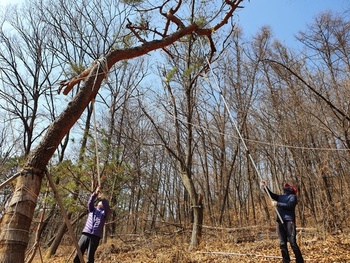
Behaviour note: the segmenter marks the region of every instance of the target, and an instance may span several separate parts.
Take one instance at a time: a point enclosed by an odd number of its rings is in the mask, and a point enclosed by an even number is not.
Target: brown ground
[[[206,233],[200,245],[196,251],[188,252],[188,240],[184,238],[190,235],[163,235],[142,236],[116,237],[108,241],[107,244],[101,244],[96,253],[96,263],[116,262],[131,263],[146,263],[150,262],[159,263],[173,263],[181,262],[185,263],[244,262],[281,262],[278,245],[278,241],[273,234],[263,235],[249,231],[247,236],[237,237],[237,233]],[[331,263],[350,262],[350,234],[341,233],[321,237],[322,233],[314,234],[299,233],[298,242],[300,246],[306,262]],[[49,260],[45,259],[42,262],[49,263],[73,262],[71,255],[74,248],[71,246],[61,246],[55,257]],[[35,263],[41,262],[37,253]]]

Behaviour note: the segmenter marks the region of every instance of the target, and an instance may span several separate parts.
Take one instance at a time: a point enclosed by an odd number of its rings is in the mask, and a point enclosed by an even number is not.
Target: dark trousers
[[[94,256],[98,246],[99,245],[100,237],[93,235],[85,233],[83,233],[78,243],[78,244],[83,255],[87,249],[87,256],[88,260],[87,263],[94,263]],[[80,260],[77,252],[76,254],[73,262],[76,263],[80,263]]]
[[[300,250],[298,244],[297,246],[296,237],[296,229],[295,222],[291,221],[284,221],[284,224],[278,222],[277,230],[280,243],[280,247],[282,255],[283,261],[281,262],[286,263],[290,263],[290,258],[287,246],[287,242],[289,242],[294,253],[296,259],[296,263],[303,263],[304,261]]]

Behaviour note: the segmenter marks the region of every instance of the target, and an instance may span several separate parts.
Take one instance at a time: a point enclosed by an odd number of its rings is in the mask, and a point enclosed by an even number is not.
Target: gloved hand
[[[276,207],[277,205],[277,201],[273,200],[272,199],[271,203],[273,207]]]
[[[102,193],[102,190],[101,186],[98,186],[95,192],[98,196],[99,195]]]

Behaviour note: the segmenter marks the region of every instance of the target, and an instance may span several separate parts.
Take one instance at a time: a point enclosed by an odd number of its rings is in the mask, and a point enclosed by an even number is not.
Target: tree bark
[[[209,40],[213,53],[215,50],[214,44],[211,38],[211,34],[226,24],[236,9],[243,0],[230,1],[226,0],[225,3],[230,6],[229,10],[217,24],[211,27],[201,29],[194,23],[188,26],[184,26],[180,19],[176,18],[173,11],[161,14],[167,17],[168,21],[178,25],[178,30],[171,34],[165,36],[161,39],[147,42],[142,45],[128,49],[118,50],[114,50],[109,53],[101,60],[96,61],[93,65],[85,79],[86,80],[76,95],[59,117],[49,126],[45,135],[40,143],[29,155],[26,167],[24,170],[27,176],[22,176],[18,179],[15,192],[5,212],[0,224],[0,262],[13,263],[24,262],[25,256],[25,252],[29,239],[29,231],[33,217],[38,195],[41,187],[42,179],[46,172],[46,166],[62,140],[80,117],[92,99],[96,97],[102,82],[111,67],[119,61],[138,57],[158,49],[164,48],[174,43],[183,37],[190,34],[195,33],[206,36]],[[68,92],[72,86],[68,86],[70,81],[66,84],[67,88],[64,92]],[[191,203],[197,205],[197,200]]]
[[[160,40],[151,41],[140,46],[124,50],[114,50],[105,56],[105,67],[101,66],[99,61],[93,66],[88,77],[77,94],[62,113],[49,127],[46,134],[36,149],[32,151],[27,163],[25,171],[28,175],[19,177],[14,194],[9,204],[1,221],[0,228],[0,262],[12,263],[24,262],[25,258],[25,252],[29,239],[29,231],[33,217],[38,195],[41,187],[42,179],[46,171],[46,166],[62,140],[79,118],[92,99],[97,95],[102,82],[109,70],[116,62],[141,56],[154,50],[162,48],[172,44],[182,37],[195,31],[198,27],[195,23],[190,26],[180,29],[174,33]]]
[[[4,215],[1,220],[0,243],[0,262],[24,262],[24,252],[28,244],[29,238],[29,231],[36,203],[42,181],[42,175],[37,173],[33,173],[26,176],[19,177],[13,196],[8,206]]]

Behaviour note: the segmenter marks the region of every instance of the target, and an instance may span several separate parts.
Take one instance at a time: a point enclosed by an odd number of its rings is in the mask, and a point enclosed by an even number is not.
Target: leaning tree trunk
[[[195,24],[185,26],[179,18],[174,15],[176,11],[172,9],[165,13],[161,10],[161,14],[166,17],[168,24],[171,23],[177,26],[177,31],[171,34],[168,34],[169,27],[167,26],[162,39],[146,42],[143,45],[128,49],[120,50],[113,50],[104,57],[104,60],[99,60],[93,65],[91,70],[82,73],[89,73],[85,75],[86,81],[77,94],[64,111],[49,127],[45,136],[41,142],[35,150],[31,152],[27,163],[21,174],[28,174],[20,177],[17,182],[16,189],[8,207],[6,209],[0,224],[0,263],[19,263],[24,262],[25,250],[28,244],[30,227],[33,217],[38,195],[40,191],[42,180],[46,172],[46,167],[49,161],[56,150],[60,142],[79,118],[92,99],[97,95],[102,81],[110,69],[116,62],[141,56],[155,50],[167,47],[187,35],[194,33],[208,37],[212,51],[216,51],[211,37],[212,33],[225,25],[243,0],[225,0],[225,4],[229,5],[229,9],[224,16],[218,23],[207,28],[200,28]],[[77,78],[62,84],[68,86],[64,91],[64,95],[82,78]],[[136,37],[140,38],[140,35],[134,30]]]
[[[21,171],[21,175],[17,182],[14,194],[9,204],[1,221],[0,240],[0,262],[9,263],[15,263],[24,262],[25,252],[29,239],[29,231],[34,213],[34,209],[36,205],[38,195],[40,191],[42,179],[46,172],[46,166],[61,141],[78,119],[91,100],[96,94],[104,76],[103,71],[100,77],[95,80],[95,78],[89,78],[84,86],[62,114],[51,124],[45,136],[39,145],[32,153],[25,168]],[[92,72],[96,72],[98,68],[96,66]],[[93,84],[95,84],[95,88],[92,89]]]
[[[42,172],[38,171],[19,178],[16,185],[16,189],[3,217],[1,221],[1,229],[0,236],[1,240],[0,247],[0,262],[24,262],[24,252],[27,246],[29,239],[29,231],[31,223],[29,219],[33,217],[34,210],[42,181]],[[23,172],[31,173],[28,170]]]
[[[102,82],[109,70],[116,62],[141,56],[157,49],[163,48],[172,44],[184,36],[190,34],[198,29],[197,25],[193,24],[189,26],[181,28],[174,33],[159,40],[151,41],[140,46],[129,49],[121,50],[114,50],[105,56],[105,61],[98,61],[91,69],[86,77],[86,81],[77,94],[58,118],[50,125],[45,136],[36,149],[31,152],[25,168],[21,172],[21,176],[18,180],[16,186],[15,191],[2,219],[0,225],[0,263],[17,263],[24,262],[25,258],[25,252],[29,239],[29,232],[34,213],[38,195],[40,191],[42,180],[46,172],[46,166],[63,138],[80,117],[90,102],[97,94]],[[65,91],[67,93],[73,87],[70,84]],[[72,80],[73,84],[77,83]]]
[[[79,154],[79,167],[83,164],[84,160],[84,155],[87,143],[87,139],[89,132],[90,129],[93,110],[94,105],[92,103],[91,105],[88,109],[85,124],[83,139],[81,143]],[[65,220],[58,229],[58,230],[52,243],[48,249],[46,254],[46,258],[50,258],[54,255],[55,255],[58,248],[62,240],[64,235],[67,231],[67,226]],[[74,191],[72,198],[73,202],[77,200],[79,195],[79,191]],[[74,182],[75,187],[73,188],[78,189],[80,188],[78,184],[76,179]],[[68,219],[70,220],[72,216],[72,212],[71,212],[67,214]],[[79,178],[78,181],[80,181]]]

